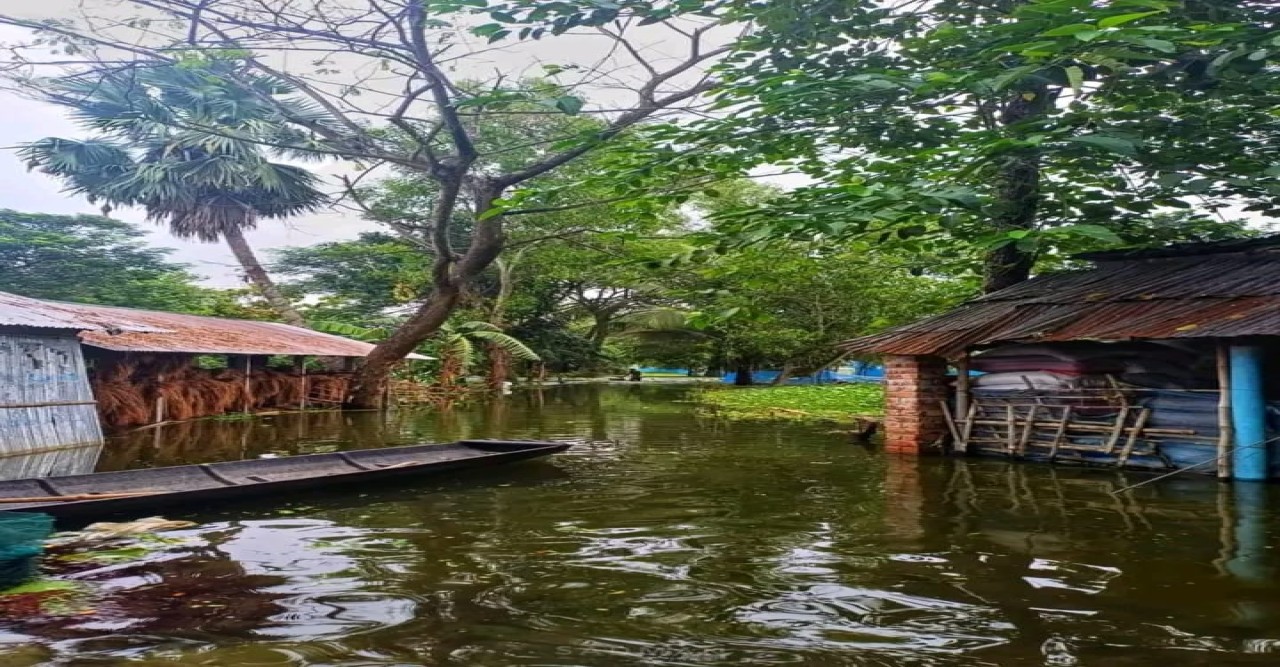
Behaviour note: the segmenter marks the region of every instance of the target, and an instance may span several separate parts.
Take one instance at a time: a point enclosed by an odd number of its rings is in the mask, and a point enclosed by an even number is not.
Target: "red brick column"
[[[927,356],[907,356],[893,355],[885,357],[886,397],[885,428],[885,448],[887,452],[914,455],[923,453],[926,446],[935,442],[948,431],[939,401],[947,399],[949,393],[946,376],[947,364],[942,358]]]

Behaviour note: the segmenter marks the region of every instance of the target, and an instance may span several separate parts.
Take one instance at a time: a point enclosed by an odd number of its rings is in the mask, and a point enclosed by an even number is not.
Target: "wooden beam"
[[[1221,480],[1231,479],[1232,474],[1232,463],[1231,448],[1234,438],[1234,420],[1231,390],[1230,356],[1229,347],[1224,343],[1218,343],[1217,348],[1217,378],[1219,389],[1219,398],[1217,410],[1219,433],[1217,443],[1217,477]]]

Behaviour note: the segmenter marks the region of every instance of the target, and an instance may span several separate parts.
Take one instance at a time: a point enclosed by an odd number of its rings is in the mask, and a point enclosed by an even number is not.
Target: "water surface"
[[[552,459],[391,487],[318,494],[164,514],[200,522],[143,559],[90,567],[74,576],[110,593],[100,609],[55,622],[11,627],[0,638],[0,665],[394,665],[465,666],[788,665],[1268,665],[1280,663],[1280,589],[1273,570],[1280,501],[1269,486],[1232,488],[1201,479],[1174,480],[1115,495],[1110,493],[1140,479],[1105,470],[1079,470],[981,460],[897,459],[852,443],[830,427],[725,423],[696,416],[684,386],[563,386],[442,412],[284,415],[246,422],[202,422],[116,440],[99,459],[100,470],[476,437],[575,439],[584,443]]]

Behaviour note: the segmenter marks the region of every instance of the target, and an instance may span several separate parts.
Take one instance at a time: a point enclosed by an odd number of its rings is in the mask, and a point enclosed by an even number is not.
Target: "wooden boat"
[[[171,507],[189,503],[232,499],[347,484],[395,479],[494,465],[553,454],[571,447],[568,442],[467,440],[445,445],[429,444],[216,463],[6,481],[0,481],[0,510],[44,512],[59,517],[74,517]]]

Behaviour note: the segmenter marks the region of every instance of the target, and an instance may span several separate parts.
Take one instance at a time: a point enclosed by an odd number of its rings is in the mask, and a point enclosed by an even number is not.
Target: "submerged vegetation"
[[[883,414],[884,386],[877,384],[854,384],[852,385],[784,386],[743,389],[718,388],[700,392],[697,400],[716,415],[735,420],[773,420],[850,422],[860,418],[874,418]]]

